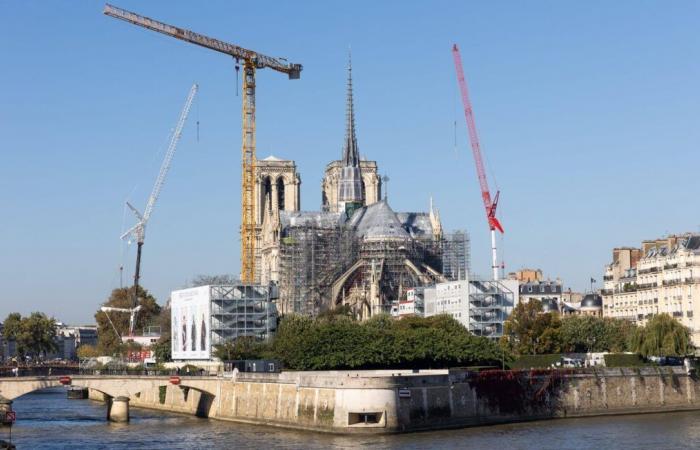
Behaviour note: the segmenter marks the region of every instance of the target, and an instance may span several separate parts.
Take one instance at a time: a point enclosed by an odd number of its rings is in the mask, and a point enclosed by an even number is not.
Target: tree
[[[192,282],[190,283],[191,287],[196,287],[210,285],[226,285],[239,284],[240,280],[236,277],[232,275],[227,274],[213,275],[209,275],[199,274],[193,278]]]
[[[562,350],[569,352],[602,352],[606,351],[615,352],[623,352],[628,350],[627,342],[635,327],[632,323],[625,320],[610,318],[603,318],[595,316],[569,316],[562,319],[561,336]]]
[[[55,340],[56,334],[56,323],[55,319],[47,317],[44,313],[37,312],[33,312],[29,317],[23,317],[18,313],[13,313],[9,315],[5,321],[3,334],[6,339],[15,341],[18,354],[22,357],[28,356],[37,357],[45,356],[49,353],[57,350],[58,347]]]
[[[542,313],[542,304],[536,300],[531,300],[527,303],[521,302],[516,306],[508,319],[504,324],[504,331],[500,342],[503,347],[518,354],[537,354],[556,353],[561,350],[561,330],[562,322],[559,317],[558,313]]]
[[[21,331],[21,325],[22,317],[20,313],[10,313],[4,321],[3,324],[3,336],[5,340],[16,340],[18,335]]]
[[[634,351],[645,356],[685,356],[691,353],[693,349],[690,336],[690,330],[668,314],[662,313],[653,316],[644,327],[639,327],[633,335],[631,339],[631,346]]]
[[[347,316],[340,314],[321,317],[315,319],[294,315],[285,316],[281,321],[276,335],[270,347],[269,355],[282,361],[286,368],[301,370],[364,369],[391,368],[439,368],[476,365],[500,365],[504,354],[494,342],[486,338],[474,336],[451,316],[443,315],[426,318],[412,317],[395,320],[386,315],[378,315],[365,322],[358,322]]]
[[[128,313],[109,313],[109,317],[105,312],[98,310],[95,314],[98,330],[98,349],[102,355],[112,355],[116,353],[120,353],[124,350],[120,336],[128,335],[130,318]],[[154,324],[161,309],[153,296],[146,290],[139,285],[138,296],[138,303],[142,308],[136,316],[135,330],[141,330],[145,327]],[[120,308],[131,308],[133,300],[133,287],[114,289],[104,306]]]
[[[100,355],[96,347],[88,344],[84,344],[79,347],[76,352],[79,359],[85,359],[92,358],[100,356]]]
[[[222,361],[254,359],[262,359],[267,351],[268,350],[267,346],[264,342],[258,341],[253,337],[243,336],[231,341],[220,344],[214,346],[214,356]]]
[[[152,348],[157,363],[168,362],[172,360],[171,349],[171,340],[170,335],[162,335],[161,338]]]

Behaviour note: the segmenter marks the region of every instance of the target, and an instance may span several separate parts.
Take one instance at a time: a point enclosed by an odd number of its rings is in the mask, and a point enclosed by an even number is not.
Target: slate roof
[[[403,227],[396,214],[384,199],[376,203],[359,209],[355,212],[350,220],[350,224],[355,230],[357,236],[364,239],[376,239],[380,238],[389,239],[409,239],[410,235]]]

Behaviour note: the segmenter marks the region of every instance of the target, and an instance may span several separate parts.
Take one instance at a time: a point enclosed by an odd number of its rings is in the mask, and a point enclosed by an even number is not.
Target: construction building
[[[241,337],[251,337],[262,340],[268,338],[275,331],[277,322],[277,311],[275,306],[276,288],[267,286],[239,284],[235,285],[207,285],[171,292],[171,338],[172,356],[174,360],[211,360],[214,346]]]
[[[445,282],[422,288],[416,288],[410,291],[406,301],[399,303],[399,308],[396,315],[400,317],[409,312],[427,317],[443,314],[448,314],[467,328],[472,334],[496,339],[502,336],[504,322],[511,313],[517,298],[517,281],[511,280],[488,280],[470,279],[466,278],[462,280]],[[410,305],[411,299],[415,306]]]
[[[443,237],[442,260],[442,273],[449,281],[464,280],[471,269],[470,262],[470,241],[468,233],[463,230],[456,230],[451,232],[445,232]]]
[[[700,345],[700,234],[688,233],[681,235],[674,235],[654,240],[643,241],[640,248],[617,248],[613,250],[613,261],[605,268],[603,293],[603,316],[626,319],[643,326],[654,314],[666,313],[677,319],[691,330],[694,345]]]
[[[301,211],[299,191],[301,180],[294,162],[271,157],[259,161],[256,168],[256,265],[260,268],[258,280],[261,285],[273,284],[279,287],[278,307],[281,314],[295,313],[314,316],[323,310],[348,304],[359,318],[364,319],[379,313],[390,313],[393,302],[406,298],[408,289],[446,281],[443,251],[451,255],[447,265],[450,278],[457,278],[468,270],[468,239],[465,232],[455,233],[445,240],[439,215],[431,203],[429,212],[395,212],[382,192],[382,181],[376,161],[361,158],[356,133],[351,68],[349,64],[348,71],[345,136],[341,159],[328,163],[321,185],[321,204],[318,211]]]

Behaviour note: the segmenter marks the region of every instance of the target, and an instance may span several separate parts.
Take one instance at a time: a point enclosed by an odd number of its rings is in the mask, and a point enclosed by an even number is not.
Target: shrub
[[[629,353],[613,354],[605,354],[604,357],[606,367],[638,367],[647,365],[639,354],[627,354]]]

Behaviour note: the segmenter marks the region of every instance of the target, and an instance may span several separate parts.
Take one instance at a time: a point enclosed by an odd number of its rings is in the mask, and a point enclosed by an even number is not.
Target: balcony
[[[651,273],[657,273],[659,272],[659,268],[657,267],[650,267],[652,268],[638,270],[638,273],[639,275]]]
[[[638,284],[636,289],[641,290],[649,289],[653,288],[658,287],[658,283],[656,282],[652,282],[654,283],[650,283]]]
[[[669,270],[678,268],[678,264],[676,263],[674,264],[667,264],[663,266],[664,270]]]
[[[680,279],[675,279],[673,280],[663,280],[662,285],[665,286],[671,286],[678,285],[682,283],[682,280]]]

